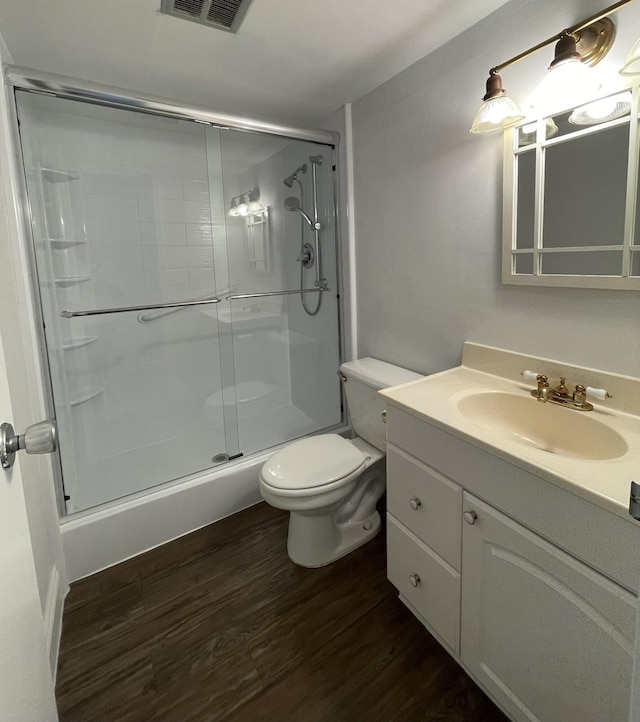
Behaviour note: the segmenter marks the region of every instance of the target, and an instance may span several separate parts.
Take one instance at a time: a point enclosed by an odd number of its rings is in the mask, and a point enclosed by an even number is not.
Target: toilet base
[[[377,510],[363,521],[340,524],[336,524],[332,513],[313,516],[291,511],[290,515],[287,548],[288,555],[293,562],[303,567],[314,568],[325,566],[348,554],[369,541],[381,530],[381,519]]]

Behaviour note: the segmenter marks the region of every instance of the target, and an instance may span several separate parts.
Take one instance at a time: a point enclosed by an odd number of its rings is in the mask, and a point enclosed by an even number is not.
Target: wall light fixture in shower
[[[233,217],[238,216],[260,215],[266,211],[265,207],[260,201],[260,193],[258,188],[244,192],[232,198],[228,214]]]

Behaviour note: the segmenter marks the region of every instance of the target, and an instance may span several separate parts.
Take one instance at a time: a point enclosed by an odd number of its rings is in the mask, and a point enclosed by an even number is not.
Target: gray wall
[[[353,112],[359,356],[371,355],[422,372],[433,372],[459,364],[463,342],[467,340],[626,374],[640,375],[640,293],[634,292],[504,286],[500,280],[502,192],[502,135],[473,137],[467,132],[483,95],[488,69],[601,9],[601,0],[512,0],[500,10],[353,104]],[[553,55],[552,46],[501,72],[510,95],[523,104],[545,71]],[[634,4],[614,15],[619,35],[611,54],[597,67],[618,67],[640,32],[640,8]]]

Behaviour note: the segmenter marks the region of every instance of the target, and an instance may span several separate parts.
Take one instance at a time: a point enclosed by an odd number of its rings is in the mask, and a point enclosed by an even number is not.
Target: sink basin
[[[464,396],[457,404],[458,411],[479,426],[509,439],[552,454],[583,460],[610,460],[624,455],[628,448],[624,438],[608,426],[584,412],[565,408],[549,403],[541,403],[527,395],[520,396],[512,393],[492,391],[474,393]]]

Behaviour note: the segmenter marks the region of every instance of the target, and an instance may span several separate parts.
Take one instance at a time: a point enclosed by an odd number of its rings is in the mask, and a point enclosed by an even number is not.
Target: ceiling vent
[[[253,0],[161,0],[161,12],[169,15],[230,32],[237,32],[252,1]]]

